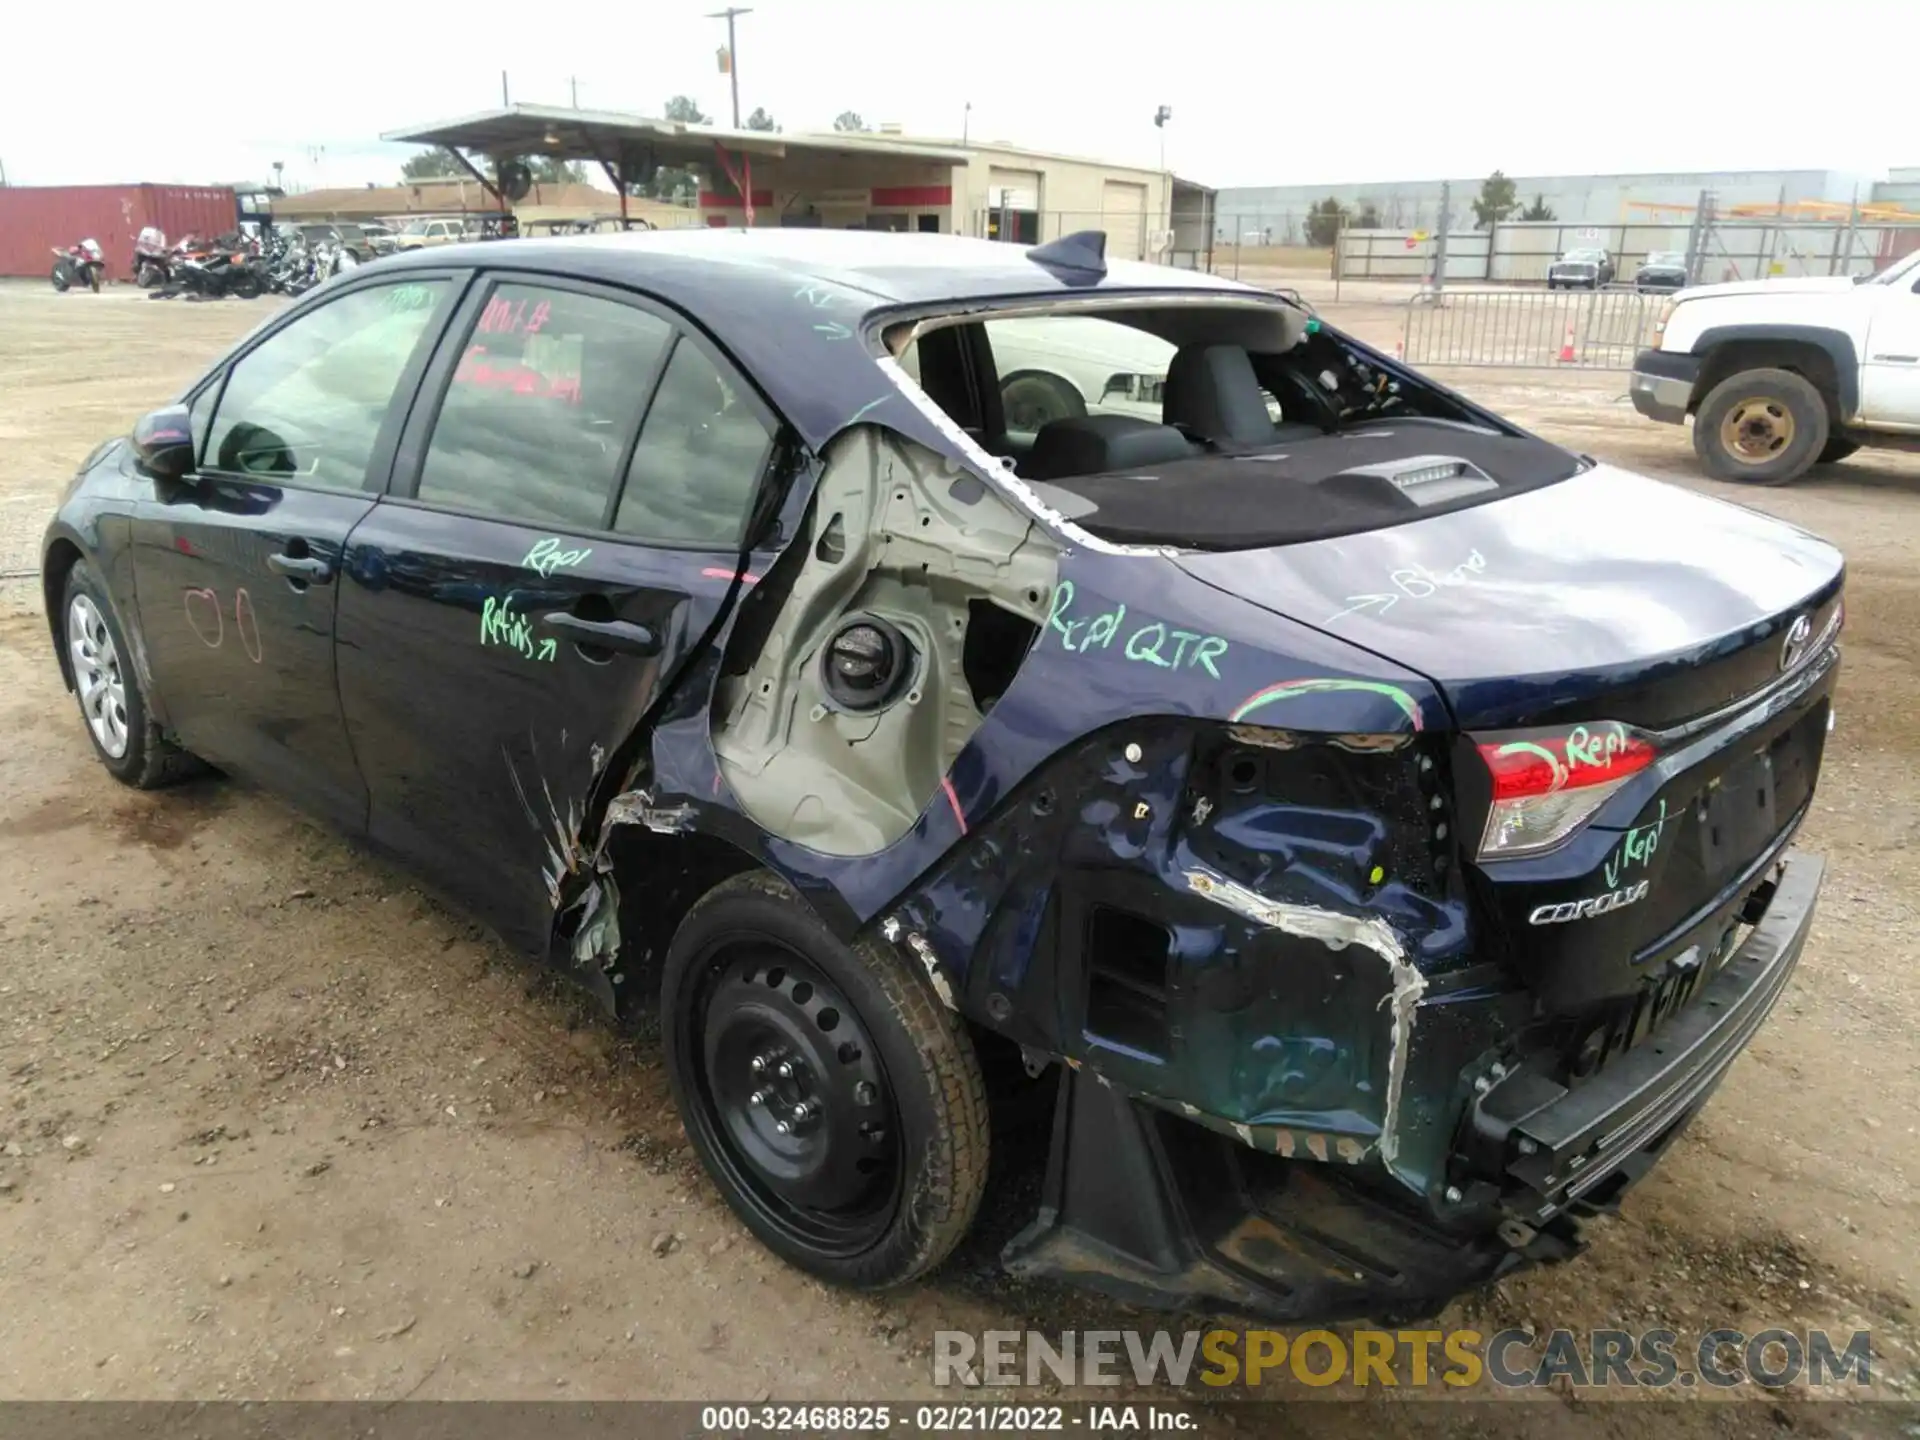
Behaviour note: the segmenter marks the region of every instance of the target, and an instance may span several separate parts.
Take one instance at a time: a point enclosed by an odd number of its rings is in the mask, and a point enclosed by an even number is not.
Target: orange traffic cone
[[[1562,345],[1560,349],[1558,358],[1561,363],[1571,363],[1575,361],[1574,338],[1574,324],[1570,317],[1565,326]]]

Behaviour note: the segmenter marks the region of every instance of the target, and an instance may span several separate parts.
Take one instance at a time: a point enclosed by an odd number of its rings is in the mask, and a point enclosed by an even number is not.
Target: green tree
[[[657,171],[651,183],[641,189],[641,193],[670,203],[691,205],[696,201],[700,187],[699,173],[689,168],[675,167],[661,167]]]
[[[745,122],[745,128],[753,131],[776,132],[780,128],[770,114],[763,108],[756,107]]]
[[[833,122],[833,129],[838,132],[866,132],[869,128],[857,112],[848,110],[840,113]]]
[[[697,103],[690,97],[683,94],[674,96],[667,101],[664,110],[664,118],[675,123],[686,124],[711,124],[711,118],[701,111]]]
[[[584,165],[580,162],[566,162],[553,157],[538,156],[529,158],[527,162],[533,179],[537,184],[552,185],[571,183],[584,183],[587,177]]]
[[[1508,219],[1518,207],[1515,183],[1497,169],[1483,183],[1480,194],[1472,203],[1477,229],[1487,229],[1490,225]]]
[[[1323,248],[1334,246],[1336,236],[1348,221],[1348,212],[1338,199],[1330,197],[1310,207],[1305,224],[1306,235],[1310,245]]]
[[[1545,205],[1541,195],[1536,194],[1532,203],[1517,216],[1520,221],[1552,222],[1558,218],[1552,208]]]
[[[440,178],[460,178],[466,173],[444,149],[436,147],[420,151],[402,163],[401,174],[404,181],[416,181]]]
[[[1379,210],[1373,202],[1364,202],[1361,207],[1358,216],[1352,223],[1354,228],[1365,229],[1377,229],[1383,227]]]

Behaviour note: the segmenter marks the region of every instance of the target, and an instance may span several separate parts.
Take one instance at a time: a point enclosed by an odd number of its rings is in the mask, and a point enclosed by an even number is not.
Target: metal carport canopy
[[[644,180],[652,166],[705,165],[715,160],[746,201],[751,225],[751,166],[753,158],[778,159],[798,150],[852,156],[871,154],[965,163],[970,153],[962,148],[863,134],[797,135],[696,125],[623,113],[521,103],[460,118],[381,134],[382,141],[439,146],[451,152],[490,191],[493,185],[460,152],[470,150],[504,158],[540,155],[561,160],[597,161],[621,196],[624,215],[627,186]],[[728,152],[741,158],[738,172]]]

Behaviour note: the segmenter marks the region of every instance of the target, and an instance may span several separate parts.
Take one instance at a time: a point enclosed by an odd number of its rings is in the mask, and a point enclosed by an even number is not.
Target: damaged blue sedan
[[[782,1258],[839,1284],[908,1282],[949,1255],[980,1207],[992,1131],[981,1060],[1017,1057],[1055,1092],[1051,1151],[1034,1215],[1002,1257],[1015,1273],[1069,1278],[1130,1301],[1293,1320],[1421,1315],[1524,1264],[1566,1258],[1701,1108],[1789,983],[1811,925],[1822,864],[1789,846],[1814,793],[1838,670],[1844,564],[1828,544],[1774,519],[1605,466],[1537,438],[1332,328],[1296,299],[1178,270],[1106,261],[1097,231],[1030,248],[950,237],[766,230],[530,240],[395,256],[317,289],[243,341],[179,399],[86,459],[46,536],[42,576],[56,654],[102,764],[142,788],[206,765],[267,789],[408,865],[631,1020],[657,1013],[670,1081],[690,1138],[728,1204]]]

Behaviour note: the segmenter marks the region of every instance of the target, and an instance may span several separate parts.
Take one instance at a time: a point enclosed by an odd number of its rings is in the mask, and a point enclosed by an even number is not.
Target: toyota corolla
[[[1567,1257],[1701,1108],[1788,984],[1810,928],[1822,864],[1789,847],[1814,793],[1838,670],[1844,566],[1830,545],[1774,519],[1568,453],[1348,337],[1290,298],[1184,271],[1106,261],[1097,232],[1030,248],[954,238],[786,230],[583,237],[404,254],[319,288],[239,344],[178,399],[86,458],[45,538],[43,577],[55,651],[100,762],[124,784],[153,787],[204,766],[263,787],[406,863],[628,1019],[654,1012],[686,1131],[727,1203],[781,1257],[845,1285],[900,1284],[940,1263],[974,1220],[992,1143],[981,1064],[1019,1058],[1058,1106],[1045,1185],[1004,1263],[1139,1301],[1293,1319],[1422,1313],[1519,1265]],[[1031,353],[1052,318],[1110,330],[1131,374],[1147,344],[1166,362],[1152,416],[1130,390],[1028,429],[1010,424],[995,357],[1003,335]]]

